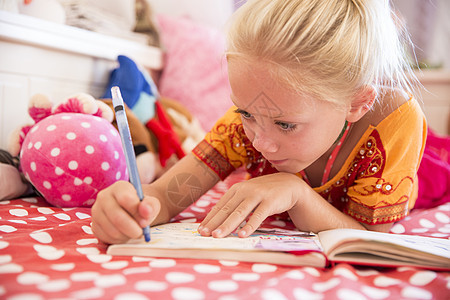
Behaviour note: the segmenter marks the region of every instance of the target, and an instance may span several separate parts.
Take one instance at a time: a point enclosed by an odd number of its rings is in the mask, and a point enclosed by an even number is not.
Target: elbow
[[[375,231],[380,232],[389,233],[394,223],[388,223],[384,224],[378,224],[374,225],[362,224],[364,228],[370,231]]]

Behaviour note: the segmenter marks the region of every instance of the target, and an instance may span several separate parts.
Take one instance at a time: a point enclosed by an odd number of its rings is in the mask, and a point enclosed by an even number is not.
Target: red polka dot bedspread
[[[409,267],[387,268],[356,266],[342,263],[326,269],[307,267],[289,267],[269,264],[228,261],[127,257],[106,255],[106,245],[98,241],[92,233],[90,208],[59,208],[51,206],[41,198],[25,198],[0,202],[0,299],[118,299],[223,299],[353,299],[450,299],[450,272],[428,270]],[[391,232],[446,238],[450,238],[450,202],[431,209],[413,211],[411,215],[394,226]],[[232,175],[229,179],[220,183],[195,203],[175,218],[175,221],[190,222],[200,221],[211,207],[231,184],[242,178]],[[277,221],[277,226],[283,226],[283,222]]]

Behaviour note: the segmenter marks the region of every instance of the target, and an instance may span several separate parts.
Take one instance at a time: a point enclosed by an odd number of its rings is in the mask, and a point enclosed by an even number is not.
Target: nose
[[[258,151],[262,153],[273,153],[277,152],[279,148],[277,143],[268,137],[268,136],[261,132],[254,134],[254,138],[252,142],[254,148]]]

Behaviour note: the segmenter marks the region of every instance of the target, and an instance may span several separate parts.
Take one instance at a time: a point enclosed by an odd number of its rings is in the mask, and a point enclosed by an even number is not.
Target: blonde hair
[[[299,92],[306,93],[327,101],[341,103],[356,93],[359,88],[370,85],[378,92],[385,86],[402,89],[413,94],[414,87],[409,74],[411,70],[405,52],[404,41],[410,42],[405,30],[400,25],[387,0],[250,0],[236,11],[231,21],[228,33],[227,58],[238,57],[250,60],[254,59],[268,63],[275,76]]]

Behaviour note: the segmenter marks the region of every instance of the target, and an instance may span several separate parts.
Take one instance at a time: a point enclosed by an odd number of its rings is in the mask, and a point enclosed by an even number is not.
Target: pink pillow
[[[418,172],[419,186],[418,198],[415,204],[414,208],[430,208],[438,206],[445,203],[450,202],[450,136],[442,136],[437,134],[428,127],[428,134],[423,156]]]
[[[177,100],[185,106],[198,119],[205,130],[209,130],[218,118],[222,116],[232,104],[229,97],[230,93],[224,52],[225,48],[225,38],[222,32],[214,28],[193,21],[185,17],[172,17],[164,15],[157,16],[162,42],[166,49],[165,66],[159,84],[160,92],[162,96]]]

